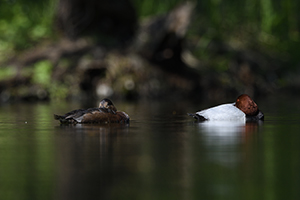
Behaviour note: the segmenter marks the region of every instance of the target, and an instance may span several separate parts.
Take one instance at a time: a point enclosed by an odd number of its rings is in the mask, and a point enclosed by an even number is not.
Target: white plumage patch
[[[232,104],[225,104],[210,108],[195,113],[202,116],[208,120],[227,120],[231,121],[234,120],[245,121],[246,117],[246,116],[241,110],[234,106],[234,103],[230,103]]]

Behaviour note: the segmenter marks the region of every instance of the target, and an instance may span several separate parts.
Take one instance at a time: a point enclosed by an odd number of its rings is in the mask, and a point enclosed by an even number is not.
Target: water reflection
[[[207,122],[197,123],[199,130],[206,139],[207,143],[207,145],[237,145],[245,141],[247,137],[251,137],[251,134],[254,134],[258,132],[263,123],[262,121],[258,122],[247,122],[247,123],[236,121],[205,121]]]
[[[130,148],[123,143],[118,142],[127,136],[128,132],[128,125],[113,124],[103,125],[78,124],[76,125],[61,125],[57,127],[56,144],[59,150],[58,159],[58,183],[57,199],[84,199],[101,198],[105,197],[109,194],[109,190],[114,182],[114,176],[121,176],[125,173],[122,172],[123,166],[127,165],[126,161],[122,155],[126,153]],[[120,168],[120,171],[116,172],[116,168]]]
[[[212,161],[229,167],[236,167],[241,160],[241,151],[238,149],[242,146],[246,146],[248,142],[251,142],[251,137],[257,133],[261,124],[262,126],[263,121],[257,122],[253,122],[231,121],[204,121],[206,122],[197,123],[201,137],[206,147],[210,151],[209,158]]]
[[[259,125],[260,127],[263,123],[262,121],[256,122],[251,122],[231,121],[204,121],[206,122],[197,123],[201,132],[207,137],[207,144],[209,145],[213,144],[220,145],[235,145],[240,143],[242,138],[243,138],[252,133],[254,133],[258,131]]]
[[[60,125],[52,118],[54,113],[67,111],[80,106],[39,104],[6,106],[0,106],[0,199],[158,199],[274,199],[279,198],[298,199],[300,183],[299,171],[300,167],[300,124],[299,109],[290,110],[271,114],[264,110],[266,115],[266,122],[260,123],[195,123],[186,114],[182,104],[177,106],[162,104],[136,104],[124,105],[122,109],[127,111],[133,119],[129,125],[79,125]],[[122,105],[117,104],[121,109]]]
[[[199,127],[201,128],[204,133],[221,136],[225,136],[242,132],[244,128],[246,125],[246,123],[242,121],[203,121],[205,122],[198,123]]]

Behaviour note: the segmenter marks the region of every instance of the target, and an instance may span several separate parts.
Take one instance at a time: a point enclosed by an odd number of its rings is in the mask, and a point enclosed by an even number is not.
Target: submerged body
[[[66,124],[87,123],[129,123],[130,118],[129,117],[125,112],[117,111],[117,110],[113,104],[109,99],[103,99],[100,103],[98,108],[80,109],[74,110],[63,115],[54,115],[54,119],[58,120],[62,123]]]
[[[203,121],[207,120],[216,121],[216,120],[223,121],[225,120],[230,121],[252,121],[263,120],[264,118],[264,114],[259,110],[257,105],[249,96],[244,94],[245,95],[240,95],[237,99],[235,103],[232,103],[224,104],[207,109],[197,112],[194,114],[188,114],[193,117],[199,121]]]

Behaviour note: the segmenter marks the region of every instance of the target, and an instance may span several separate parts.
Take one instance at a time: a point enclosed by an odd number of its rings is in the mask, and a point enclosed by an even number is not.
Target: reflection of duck
[[[62,123],[70,124],[83,123],[129,123],[129,117],[125,112],[117,111],[116,107],[113,104],[109,99],[103,99],[100,103],[98,108],[80,109],[74,110],[65,114],[66,115],[59,116],[61,115],[54,115],[54,119],[58,120]]]
[[[254,121],[263,120],[264,118],[264,114],[259,110],[257,105],[248,95],[244,94],[238,97],[235,103],[224,104],[207,109],[198,112],[194,114],[187,113],[189,115],[193,117],[199,121],[212,120],[227,120]]]

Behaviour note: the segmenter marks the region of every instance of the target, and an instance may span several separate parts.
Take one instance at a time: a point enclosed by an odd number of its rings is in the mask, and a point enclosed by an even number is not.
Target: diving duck
[[[130,118],[129,117],[126,113],[121,111],[117,111],[116,107],[113,104],[111,100],[108,99],[104,99],[100,101],[99,108],[80,109],[74,110],[63,115],[55,115],[54,113],[54,119],[59,121],[64,124],[68,124],[87,123],[129,123]]]
[[[195,114],[188,113],[188,115],[194,117],[196,120],[201,121],[211,120],[211,121],[215,120],[224,121],[226,120],[231,121],[235,120],[240,121],[255,121],[262,120],[264,119],[264,115],[258,108],[257,104],[246,94],[242,94],[237,98],[236,102],[232,103],[224,104],[196,112]]]

